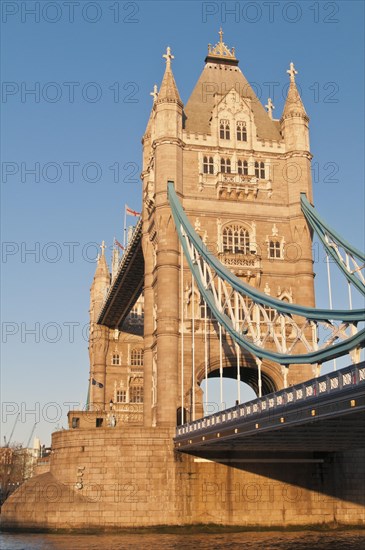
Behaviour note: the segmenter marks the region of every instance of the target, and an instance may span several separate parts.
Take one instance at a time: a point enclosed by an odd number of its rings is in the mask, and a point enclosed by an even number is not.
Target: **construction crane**
[[[4,445],[5,447],[9,447],[13,434],[20,415],[20,413],[18,413],[15,420],[12,430],[8,439],[8,441],[6,441],[6,437],[4,435]]]
[[[39,423],[37,422],[35,422],[32,428],[29,438],[27,442],[26,448],[29,448],[30,442],[34,433],[36,425]]]

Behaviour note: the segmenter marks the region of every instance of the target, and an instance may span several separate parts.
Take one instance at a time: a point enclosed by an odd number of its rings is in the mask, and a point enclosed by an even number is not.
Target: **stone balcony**
[[[260,282],[262,267],[261,256],[252,253],[246,254],[237,253],[221,252],[218,256],[219,261],[227,267],[232,272],[237,276],[245,277],[248,283],[254,286]]]
[[[269,198],[272,194],[272,184],[271,180],[261,179],[251,175],[246,175],[235,173],[218,173],[216,177],[217,177],[216,185],[217,197],[220,198],[238,200],[243,200],[249,198],[256,198],[259,192],[265,192]]]

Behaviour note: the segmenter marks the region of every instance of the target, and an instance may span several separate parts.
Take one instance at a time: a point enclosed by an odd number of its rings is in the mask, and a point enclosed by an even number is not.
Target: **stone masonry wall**
[[[99,529],[172,525],[214,524],[223,525],[287,527],[292,525],[333,524],[363,525],[365,521],[364,510],[364,478],[363,474],[364,452],[349,452],[343,455],[329,455],[324,464],[305,463],[233,464],[226,465],[207,461],[184,454],[175,453],[172,441],[174,431],[169,429],[137,428],[128,427],[121,429],[98,429],[96,438],[95,430],[80,430],[56,432],[53,436],[53,452],[50,472],[32,478],[7,500],[2,510],[2,528],[55,529]]]

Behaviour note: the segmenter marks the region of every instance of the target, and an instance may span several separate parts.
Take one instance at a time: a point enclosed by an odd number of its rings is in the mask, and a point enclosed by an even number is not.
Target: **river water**
[[[361,550],[365,549],[365,531],[320,531],[276,532],[255,532],[225,533],[213,534],[209,533],[165,534],[148,533],[138,534],[109,534],[87,535],[55,534],[20,534],[0,533],[0,550],[6,550],[119,550],[141,549],[146,550],[196,550],[236,549],[251,550],[292,550]]]

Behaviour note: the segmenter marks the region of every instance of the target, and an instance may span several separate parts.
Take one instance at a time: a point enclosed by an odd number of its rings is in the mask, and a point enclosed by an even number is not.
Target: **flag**
[[[141,215],[141,213],[134,210],[130,208],[126,205],[125,206],[125,211],[127,215],[133,216],[137,217]]]
[[[115,240],[115,244],[121,248],[123,250],[125,250],[125,247],[122,245],[121,244],[116,238]]]
[[[92,379],[92,385],[95,385],[100,388],[102,388],[105,386],[102,383],[98,382],[93,378]]]

